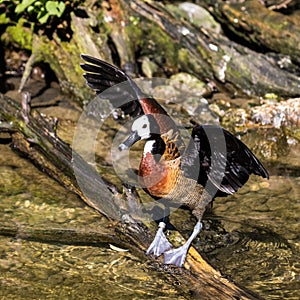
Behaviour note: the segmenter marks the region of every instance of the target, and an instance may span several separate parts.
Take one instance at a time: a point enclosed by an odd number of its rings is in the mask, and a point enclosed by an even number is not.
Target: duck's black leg
[[[187,253],[191,243],[201,230],[202,229],[202,225],[201,221],[198,221],[195,226],[193,232],[189,238],[184,245],[178,248],[169,250],[169,251],[164,252],[164,260],[165,264],[173,264],[179,267],[182,267],[185,261]]]
[[[153,216],[157,223],[158,225],[161,221],[162,222],[166,224],[165,228],[169,230],[176,230],[176,228],[171,223],[169,218],[170,214],[170,208],[166,203],[161,201],[164,205],[164,209],[163,209],[158,206],[156,206],[153,210]],[[159,217],[162,216],[161,218]],[[158,211],[159,210],[161,211]]]

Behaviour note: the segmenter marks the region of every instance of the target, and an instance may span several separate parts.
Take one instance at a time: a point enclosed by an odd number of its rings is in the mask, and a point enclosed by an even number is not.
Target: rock
[[[172,5],[168,5],[169,8],[183,17],[191,23],[198,27],[201,27],[215,32],[216,33],[220,33],[221,31],[221,27],[219,23],[217,23],[208,11],[202,7],[196,4],[189,2],[182,2],[184,3],[180,3],[178,6]]]

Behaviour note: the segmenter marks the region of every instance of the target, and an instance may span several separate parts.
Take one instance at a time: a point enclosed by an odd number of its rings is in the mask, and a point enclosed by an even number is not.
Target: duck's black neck
[[[160,136],[161,135],[152,135],[146,142],[144,148],[144,155],[148,154],[146,153],[150,153],[153,155],[163,155],[164,152],[166,148],[165,142],[163,140]]]

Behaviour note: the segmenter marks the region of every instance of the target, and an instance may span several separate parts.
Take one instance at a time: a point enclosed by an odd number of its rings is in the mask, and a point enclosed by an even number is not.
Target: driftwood
[[[141,259],[150,261],[162,270],[162,275],[172,282],[177,283],[184,295],[189,299],[260,299],[258,296],[236,285],[225,278],[219,272],[209,265],[193,247],[190,250],[184,268],[177,268],[163,265],[161,259],[155,259],[151,256],[147,257],[144,252],[153,237],[154,232],[141,222],[136,222],[126,210],[120,211],[117,199],[121,196],[113,185],[99,178],[94,169],[83,160],[77,165],[86,181],[94,183],[88,186],[92,195],[97,193],[98,197],[89,198],[80,190],[76,181],[72,164],[72,149],[55,135],[54,126],[37,112],[30,112],[28,97],[23,95],[22,108],[11,99],[0,93],[0,132],[10,132],[12,139],[12,147],[25,154],[36,165],[68,189],[74,192],[86,203],[106,216],[113,216],[123,221],[116,221],[109,217],[108,226],[95,234],[88,234],[66,230],[50,231],[46,228],[23,227],[21,229],[11,224],[1,224],[1,234],[15,237],[35,240],[65,242],[66,235],[73,237],[74,244],[92,244],[97,245],[104,242],[112,242],[122,247],[128,248]],[[115,197],[116,201],[107,200],[105,194]],[[129,193],[128,198],[135,196]],[[68,238],[68,243],[73,241]]]

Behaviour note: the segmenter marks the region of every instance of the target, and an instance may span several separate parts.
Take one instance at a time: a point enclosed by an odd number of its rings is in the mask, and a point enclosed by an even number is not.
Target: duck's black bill
[[[142,138],[138,135],[137,131],[133,131],[135,132],[131,132],[131,133],[125,141],[119,145],[118,149],[120,150],[118,151],[122,151],[128,149],[139,140]]]

